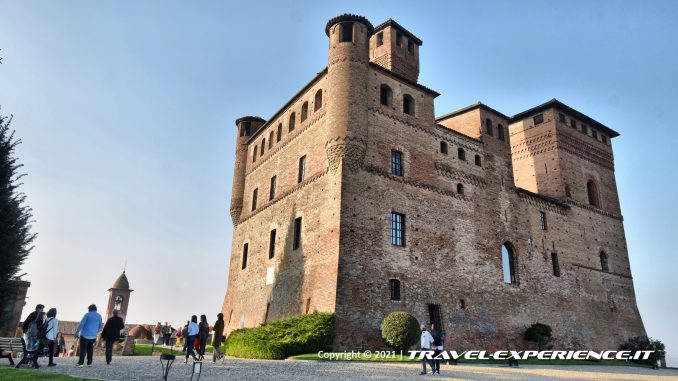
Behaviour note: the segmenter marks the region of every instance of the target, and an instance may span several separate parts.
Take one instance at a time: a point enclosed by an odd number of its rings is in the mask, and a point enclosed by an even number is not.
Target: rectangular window
[[[607,144],[608,141],[606,136],[605,135],[601,135],[601,141],[606,144]]]
[[[269,248],[269,259],[270,259],[274,258],[275,254],[276,233],[276,232],[275,228],[274,229],[270,231]]]
[[[402,34],[400,32],[396,32],[396,44],[397,46],[402,47]]]
[[[400,283],[400,281],[396,279],[390,279],[389,281],[390,295],[390,300],[398,301],[401,300]]]
[[[598,134],[596,130],[592,129],[591,132],[593,137],[596,139],[598,138]]]
[[[578,128],[577,127],[577,124],[575,120],[571,118],[570,119],[570,127],[574,129]]]
[[[409,54],[413,54],[414,52],[414,44],[413,42],[408,40],[407,47],[407,51]]]
[[[544,114],[539,114],[533,117],[534,126],[540,124],[544,122],[543,115]]]
[[[557,253],[553,252],[552,251],[551,255],[553,271],[553,275],[558,277],[561,275],[560,270],[558,258]]]
[[[540,225],[540,229],[543,230],[547,230],[547,220],[545,212],[540,211],[539,213]]]
[[[294,220],[294,225],[293,246],[293,250],[299,249],[299,248],[301,244],[302,224],[302,217],[299,217]]]
[[[242,269],[244,269],[247,267],[248,255],[248,243],[245,243],[243,247],[242,262]]]
[[[269,201],[274,199],[275,198],[276,190],[276,183],[277,179],[276,176],[273,176],[270,180],[270,186],[269,197]]]
[[[405,215],[400,213],[392,212],[391,217],[391,245],[398,246],[405,247]]]
[[[278,126],[277,130],[276,141],[279,142],[281,141],[282,133],[282,124],[281,122]]]
[[[257,204],[257,202],[258,188],[257,188],[253,190],[252,199],[252,204],[251,209],[252,211],[256,210]]]
[[[340,24],[341,28],[341,41],[339,42],[352,42],[353,40],[353,23],[351,22],[345,22]]]
[[[381,32],[377,34],[377,46],[382,46],[383,44],[384,37],[383,36],[383,32]]]
[[[300,183],[304,180],[305,174],[305,168],[306,156],[302,156],[299,160],[298,169],[298,183]]]
[[[558,114],[559,116],[559,121],[563,123],[566,123],[566,118],[564,114],[560,113]]]
[[[392,150],[391,153],[391,171],[393,175],[398,176],[403,176],[402,156],[402,152],[396,150]]]

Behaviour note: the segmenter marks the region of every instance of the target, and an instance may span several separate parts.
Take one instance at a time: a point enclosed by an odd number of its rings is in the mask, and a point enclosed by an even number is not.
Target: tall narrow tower
[[[109,299],[105,319],[106,320],[113,315],[113,310],[117,310],[120,317],[124,320],[125,322],[128,308],[130,295],[133,290],[130,288],[128,280],[124,270],[109,290]]]
[[[328,21],[325,31],[329,38],[328,65],[328,80],[329,98],[327,104],[327,114],[328,140],[326,146],[326,152],[330,169],[334,172],[343,165],[352,168],[359,167],[364,159],[367,140],[367,121],[369,56],[369,39],[373,32],[373,27],[367,19],[361,16],[346,14],[334,18]]]

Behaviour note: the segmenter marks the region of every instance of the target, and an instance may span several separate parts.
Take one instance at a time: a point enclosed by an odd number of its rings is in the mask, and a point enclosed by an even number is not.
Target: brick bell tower
[[[128,280],[124,270],[109,290],[109,299],[104,322],[113,315],[113,311],[117,310],[119,315],[123,320],[123,322],[126,321],[126,317],[128,308],[130,295],[133,290],[130,288]]]

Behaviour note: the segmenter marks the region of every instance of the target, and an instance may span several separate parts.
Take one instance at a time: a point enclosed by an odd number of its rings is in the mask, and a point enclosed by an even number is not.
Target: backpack
[[[42,339],[44,339],[49,331],[53,328],[46,328],[50,325],[49,324],[53,319],[54,318],[49,318],[40,325],[38,326],[36,322],[35,326],[36,324],[36,334],[37,338]]]
[[[442,336],[439,332],[435,331],[437,332],[433,332],[432,336],[433,338],[433,343],[431,343],[435,346],[439,346],[443,344],[442,337]]]

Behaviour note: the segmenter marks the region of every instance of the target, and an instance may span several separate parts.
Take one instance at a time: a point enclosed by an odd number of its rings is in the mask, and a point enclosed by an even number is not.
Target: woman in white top
[[[58,321],[56,318],[57,311],[55,308],[51,308],[46,315],[46,331],[44,339],[46,341],[44,345],[49,349],[49,361],[48,366],[56,366],[53,360],[55,349],[55,342],[57,334],[58,326]]]
[[[189,324],[187,328],[187,346],[186,355],[184,363],[187,363],[189,355],[193,357],[194,361],[198,361],[197,360],[194,350],[194,344],[199,332],[199,327],[197,323],[197,316],[193,315]]]

